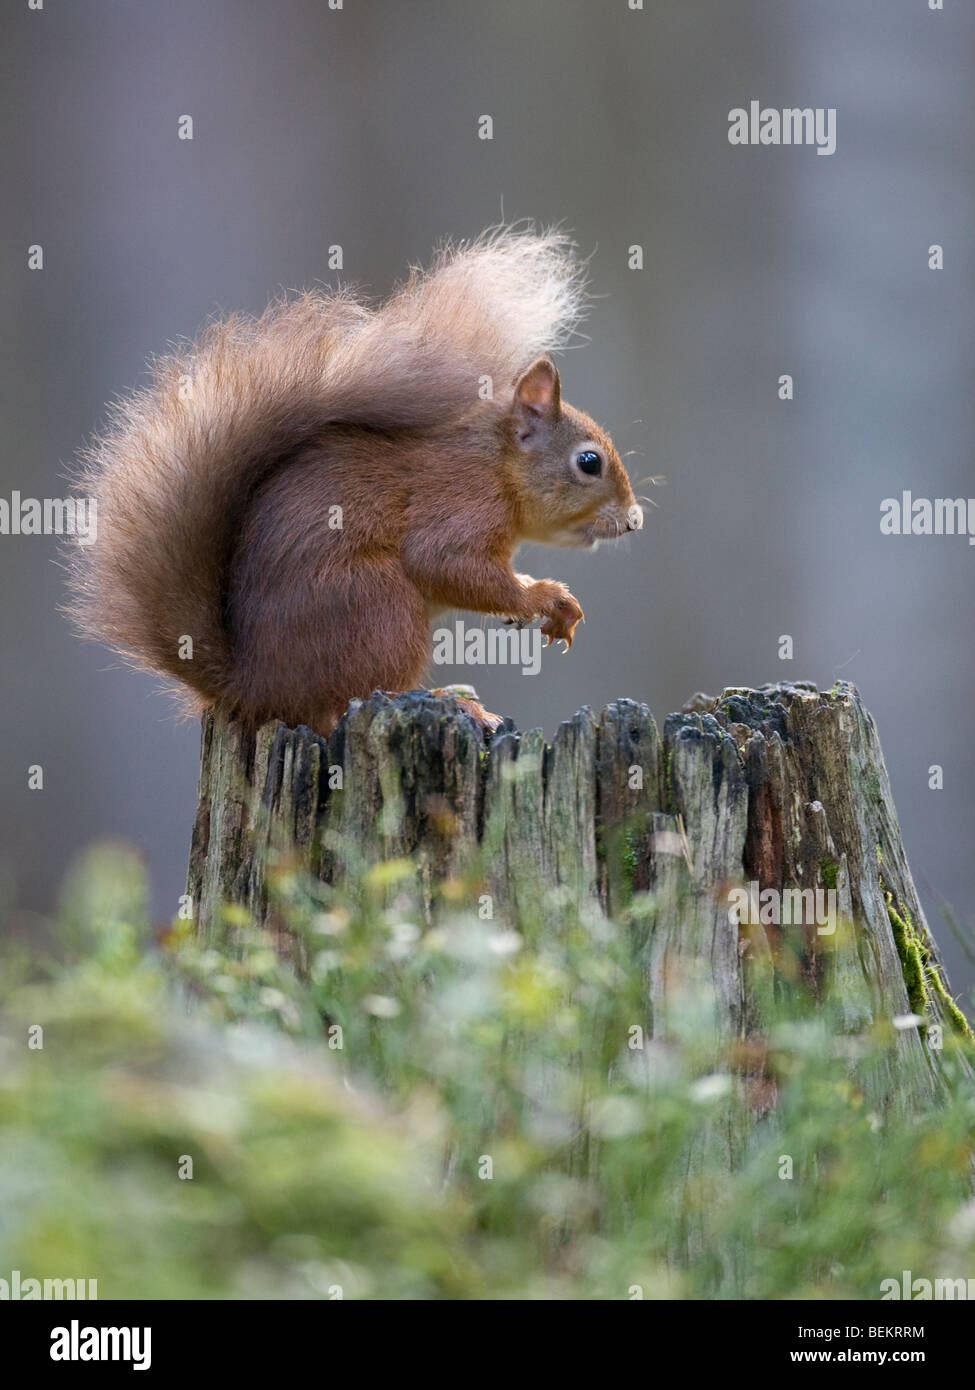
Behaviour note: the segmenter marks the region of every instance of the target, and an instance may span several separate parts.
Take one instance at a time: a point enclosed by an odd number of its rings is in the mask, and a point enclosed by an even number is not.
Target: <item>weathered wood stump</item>
[[[762,1038],[771,1014],[793,995],[828,1011],[835,1032],[853,1037],[896,1022],[897,1039],[886,1074],[873,1078],[878,1099],[924,1100],[939,1090],[941,1041],[968,1028],[952,997],[907,864],[876,729],[855,688],[843,682],[827,693],[801,682],[697,696],[665,721],[662,738],[646,705],[615,701],[596,718],[587,707],[561,725],[550,747],[539,730],[519,734],[507,723],[486,746],[479,729],[452,701],[418,692],[354,702],[329,740],[272,723],[253,736],[226,722],[204,719],[201,778],[188,881],[200,933],[215,933],[224,903],[246,907],[256,919],[278,929],[268,897],[268,872],[277,864],[338,886],[381,860],[411,858],[428,915],[435,913],[439,893],[477,862],[501,920],[540,910],[558,931],[562,904],[583,902],[588,912],[626,914],[634,902],[648,905],[633,918],[646,968],[648,1029],[665,1037],[678,981],[701,979],[714,1000],[717,1029],[746,1055]]]

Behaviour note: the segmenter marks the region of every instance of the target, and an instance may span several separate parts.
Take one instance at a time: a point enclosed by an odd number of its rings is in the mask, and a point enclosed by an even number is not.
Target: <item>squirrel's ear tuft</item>
[[[515,407],[538,417],[553,421],[558,417],[560,410],[560,377],[554,364],[549,357],[539,357],[517,381],[515,389]]]

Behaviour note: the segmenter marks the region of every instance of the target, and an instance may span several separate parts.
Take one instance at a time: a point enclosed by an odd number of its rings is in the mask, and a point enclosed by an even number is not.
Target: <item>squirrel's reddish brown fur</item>
[[[274,304],[258,319],[236,316],[210,326],[195,344],[154,362],[152,385],[117,404],[108,429],[86,452],[80,486],[98,502],[98,540],[72,552],[72,613],[82,633],[106,641],[136,663],[179,680],[193,709],[220,707],[254,726],[272,717],[327,733],[353,697],[419,685],[430,660],[429,617],[450,606],[527,622],[540,617],[545,636],[570,643],[582,610],[563,584],[514,573],[511,558],[521,540],[584,545],[639,528],[643,517],[611,440],[590,418],[561,401],[559,376],[547,353],[565,344],[581,312],[581,273],[564,236],[501,229],[441,254],[380,306],[368,307],[345,291],[309,293]]]

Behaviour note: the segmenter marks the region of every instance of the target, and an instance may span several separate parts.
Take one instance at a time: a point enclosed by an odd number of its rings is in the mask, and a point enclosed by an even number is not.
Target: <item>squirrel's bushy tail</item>
[[[235,316],[210,325],[196,342],[151,362],[151,383],[113,406],[108,427],[84,453],[76,485],[97,503],[97,540],[71,550],[71,615],[82,634],[104,640],[135,664],[169,674],[195,691],[200,704],[232,701],[233,654],[224,619],[228,567],[241,520],[255,487],[332,423],[387,429],[424,429],[466,410],[477,398],[479,378],[487,373],[501,392],[537,355],[564,346],[580,317],[584,293],[582,270],[565,235],[500,227],[471,242],[444,247],[428,271],[413,270],[407,282],[379,307],[369,307],[347,291],[310,292],[272,304],[260,317]]]

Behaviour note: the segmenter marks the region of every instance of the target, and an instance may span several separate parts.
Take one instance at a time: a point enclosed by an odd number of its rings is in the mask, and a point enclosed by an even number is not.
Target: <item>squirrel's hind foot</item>
[[[450,697],[455,701],[459,709],[470,717],[480,728],[484,736],[489,740],[504,723],[504,718],[485,710],[478,698],[476,690],[468,685],[454,685],[446,687],[431,689],[430,694],[437,698]]]

